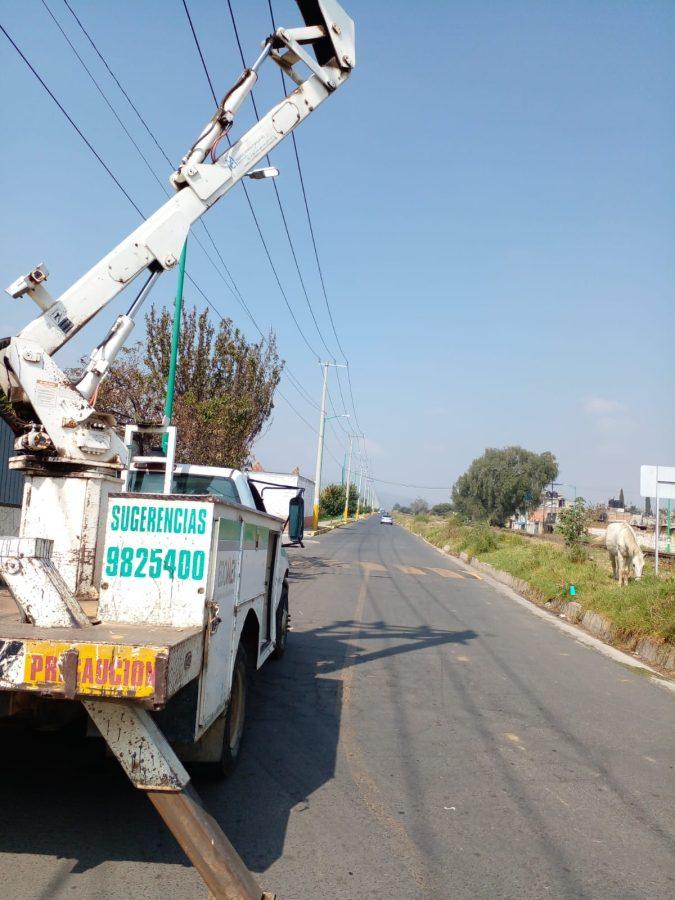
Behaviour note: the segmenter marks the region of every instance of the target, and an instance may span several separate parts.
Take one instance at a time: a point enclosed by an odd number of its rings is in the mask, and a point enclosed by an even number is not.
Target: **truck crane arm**
[[[70,463],[124,465],[127,450],[115,433],[113,418],[97,412],[94,406],[97,388],[134,326],[134,316],[160,274],[175,267],[190,227],[244,177],[265,177],[272,174],[268,168],[255,172],[253,168],[347,79],[355,64],[354,24],[335,0],[297,0],[305,26],[278,29],[264,42],[262,52],[228,92],[169,180],[177,193],[62,294],[54,299],[43,285],[49,273],[43,264],[16,280],[6,291],[15,298],[28,295],[42,312],[15,337],[0,340],[0,391],[6,395],[12,408],[11,424],[24,423],[16,448],[26,453],[41,454]],[[73,385],[51,357],[144,271],[148,279],[127,313],[119,316],[103,341],[94,349],[81,379]],[[269,57],[296,83],[296,88],[274,106],[240,138],[217,155],[220,142],[228,137],[238,110],[257,82],[259,69]],[[296,67],[302,62],[311,72],[304,80]]]

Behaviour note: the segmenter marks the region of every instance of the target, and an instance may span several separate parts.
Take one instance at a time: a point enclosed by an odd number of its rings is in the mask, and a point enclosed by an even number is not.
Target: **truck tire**
[[[276,645],[274,650],[271,655],[273,659],[277,660],[282,658],[286,649],[290,618],[288,604],[288,584],[284,581],[281,595],[276,614]]]
[[[239,644],[234,665],[230,698],[226,711],[222,714],[224,718],[224,727],[220,758],[211,762],[200,762],[196,764],[196,771],[207,778],[217,780],[227,777],[235,770],[240,754],[244,732],[248,682],[248,664],[246,652],[242,644]]]
[[[245,648],[240,644],[237,651],[233,673],[230,700],[227,711],[221,763],[224,777],[229,775],[234,769],[239,758],[244,733],[248,684],[248,662]]]

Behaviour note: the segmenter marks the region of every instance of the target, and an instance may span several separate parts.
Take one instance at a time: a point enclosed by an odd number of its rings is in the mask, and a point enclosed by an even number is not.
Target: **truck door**
[[[207,597],[208,618],[205,637],[204,664],[200,684],[198,722],[199,734],[211,724],[224,708],[229,694],[234,649],[233,643],[235,608],[241,574],[243,545],[244,523],[234,510],[220,507],[214,525],[212,552],[213,563],[211,568]]]

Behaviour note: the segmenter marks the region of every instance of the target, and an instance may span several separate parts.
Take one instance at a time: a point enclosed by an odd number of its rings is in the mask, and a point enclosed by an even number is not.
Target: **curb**
[[[319,526],[316,530],[312,531],[307,531],[306,534],[307,537],[315,537],[322,534],[327,533],[338,528],[342,527],[347,523],[341,522],[336,523],[331,523],[323,526]]]
[[[467,566],[483,573],[493,580],[511,589],[523,600],[542,610],[547,610],[567,622],[576,629],[584,631],[606,644],[639,659],[644,663],[660,668],[662,672],[653,674],[670,676],[675,675],[675,646],[661,643],[652,639],[636,636],[628,637],[606,617],[586,609],[578,601],[547,600],[527,582],[489,564],[468,556],[465,552],[455,553],[445,547],[441,548],[410,529],[405,529],[445,556],[461,560]]]
[[[356,524],[361,521],[364,521],[371,516],[362,515],[358,520],[351,518],[346,522],[342,519],[334,521],[322,526],[321,525],[314,531],[306,531],[306,537],[314,537],[348,525]]]

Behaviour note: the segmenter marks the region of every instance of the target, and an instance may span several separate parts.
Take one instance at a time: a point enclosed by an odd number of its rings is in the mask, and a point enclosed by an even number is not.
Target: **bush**
[[[582,543],[578,542],[568,547],[568,555],[571,562],[576,563],[581,563],[586,562],[589,558],[588,550]]]
[[[346,490],[344,485],[333,484],[329,484],[321,491],[320,502],[320,515],[328,517],[337,517],[343,514],[345,502],[345,494]],[[351,484],[349,494],[349,516],[355,515],[358,497],[358,491],[355,485]]]
[[[564,538],[566,544],[570,550],[575,550],[587,537],[585,501],[582,497],[575,498],[574,505],[560,509],[556,529]]]
[[[493,531],[486,523],[482,523],[469,528],[458,549],[465,551],[470,556],[474,556],[491,552],[499,548],[500,544],[496,534]]]

